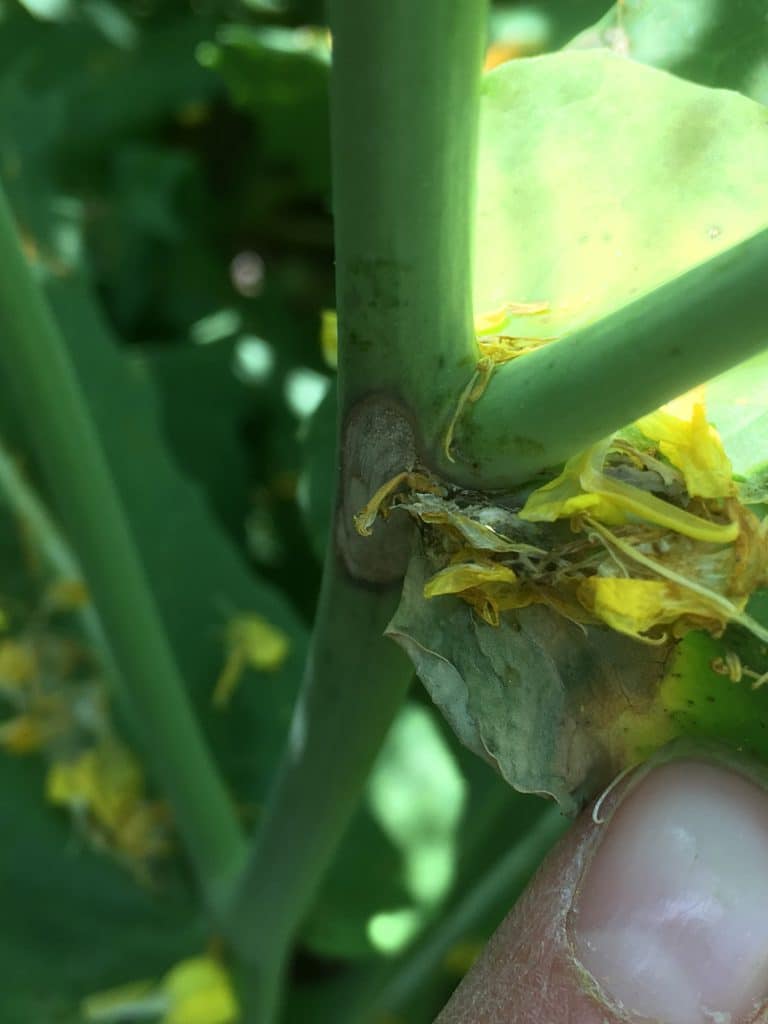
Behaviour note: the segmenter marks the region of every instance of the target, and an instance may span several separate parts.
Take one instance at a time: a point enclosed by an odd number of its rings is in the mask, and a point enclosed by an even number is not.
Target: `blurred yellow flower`
[[[226,627],[227,658],[215,686],[212,701],[215,707],[225,707],[229,702],[246,668],[250,667],[262,672],[277,671],[284,663],[290,649],[290,638],[281,630],[256,613],[241,613],[232,618]]]
[[[115,1024],[130,1020],[154,1020],[161,1024],[235,1024],[239,1019],[239,1007],[229,975],[219,962],[207,955],[183,960],[173,967],[159,983],[148,981],[131,983],[86,997],[81,1004],[81,1011],[88,1024]]]

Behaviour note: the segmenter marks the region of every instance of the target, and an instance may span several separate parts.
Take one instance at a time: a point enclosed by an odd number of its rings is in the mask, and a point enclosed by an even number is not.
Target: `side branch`
[[[768,233],[766,229],[576,334],[498,367],[481,399],[467,408],[455,435],[456,464],[443,466],[445,474],[470,487],[499,488],[522,483],[690,388],[726,370],[762,350],[768,342]]]

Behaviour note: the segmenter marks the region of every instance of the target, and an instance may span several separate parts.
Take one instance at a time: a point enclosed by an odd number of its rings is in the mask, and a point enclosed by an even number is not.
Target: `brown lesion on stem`
[[[341,455],[340,480],[334,523],[334,536],[337,555],[350,577],[359,582],[371,585],[388,585],[402,580],[408,564],[414,525],[409,516],[401,516],[377,522],[371,537],[360,536],[355,526],[354,518],[382,484],[402,471],[412,471],[418,463],[419,448],[414,423],[406,407],[392,396],[373,393],[358,401],[347,414],[342,426],[340,451]]]

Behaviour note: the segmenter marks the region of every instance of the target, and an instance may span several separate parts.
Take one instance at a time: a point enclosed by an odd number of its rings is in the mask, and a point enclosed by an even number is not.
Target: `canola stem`
[[[481,488],[503,488],[520,484],[551,468],[678,395],[762,351],[768,341],[768,295],[764,284],[768,270],[768,230],[764,230],[592,325],[558,341],[496,368],[480,401],[468,406],[455,431],[454,463],[444,465],[445,474],[463,485]]]

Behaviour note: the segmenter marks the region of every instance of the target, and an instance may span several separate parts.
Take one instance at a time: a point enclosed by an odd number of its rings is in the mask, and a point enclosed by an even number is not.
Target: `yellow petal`
[[[498,365],[512,360],[537,349],[556,340],[557,336],[541,337],[529,337],[496,335],[491,337],[478,339],[478,345],[483,356],[489,358],[493,364]]]
[[[639,638],[657,625],[671,624],[687,615],[717,624],[717,618],[711,605],[695,593],[665,581],[606,577],[590,577],[579,584],[578,595],[584,606],[598,618],[617,631]]]
[[[499,611],[527,606],[531,601],[531,597],[519,587],[516,573],[509,567],[489,560],[452,564],[439,571],[424,586],[424,596],[428,599],[438,596],[454,594],[459,596],[475,610],[480,617],[493,626],[499,625]]]
[[[531,494],[519,514],[521,519],[533,522],[552,522],[558,519],[571,517],[588,511],[591,516],[609,525],[617,525],[625,522],[626,517],[620,507],[609,497],[591,490],[587,492],[582,484],[582,475],[594,457],[594,447],[569,459],[560,475]],[[604,452],[608,446],[602,444],[599,451]]]
[[[517,577],[514,571],[508,566],[491,562],[472,562],[450,565],[441,570],[428,580],[424,587],[425,598],[458,593],[487,584],[500,583],[517,583]]]
[[[689,512],[627,483],[607,476],[600,472],[594,459],[584,466],[580,480],[585,490],[599,495],[623,513],[625,522],[638,520],[662,527],[699,541],[722,544],[732,543],[739,535],[739,523],[735,520],[725,524],[715,523]],[[622,520],[609,520],[590,514],[608,525],[612,525]]]
[[[229,976],[222,966],[212,958],[204,956],[182,961],[166,975],[161,988],[168,999],[168,1008],[162,1019],[162,1024],[234,1024],[239,1015],[238,1006]]]
[[[627,483],[608,476],[601,471],[610,442],[604,441],[569,460],[557,478],[533,492],[520,513],[520,518],[531,521],[552,521],[587,512],[591,518],[608,525],[617,525],[633,521],[645,522],[665,528],[700,541],[724,544],[734,541],[739,533],[739,524],[735,521],[725,524],[714,523],[693,514]]]
[[[707,421],[704,405],[701,401],[693,403],[689,418],[682,418],[664,410],[659,410],[638,420],[637,425],[646,436],[658,443],[661,452],[669,462],[682,472],[688,492],[692,496],[707,498],[725,498],[736,492],[732,476],[732,468],[717,431]]]

